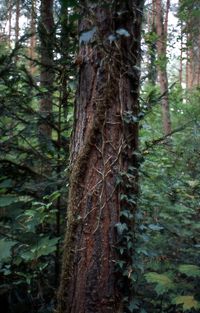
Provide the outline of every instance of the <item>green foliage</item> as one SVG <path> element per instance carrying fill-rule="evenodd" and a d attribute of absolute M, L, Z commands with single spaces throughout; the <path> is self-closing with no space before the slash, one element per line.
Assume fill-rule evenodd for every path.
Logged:
<path fill-rule="evenodd" d="M 200 267 L 196 265 L 186 264 L 182 264 L 184 265 L 180 265 L 178 269 L 180 272 L 188 276 L 189 277 L 200 277 Z"/>
<path fill-rule="evenodd" d="M 37 27 L 35 59 L 30 62 L 30 56 L 28 50 L 31 35 L 23 35 L 15 46 L 13 41 L 9 49 L 7 43 L 8 37 L 3 41 L 1 36 L 0 52 L 0 174 L 0 294 L 9 307 L 4 309 L 13 312 L 38 312 L 43 313 L 52 312 L 59 275 L 61 256 L 62 251 L 60 245 L 65 227 L 66 204 L 68 176 L 65 170 L 68 165 L 69 149 L 69 140 L 71 133 L 73 114 L 73 105 L 76 82 L 76 72 L 73 61 L 75 49 L 77 42 L 75 27 L 79 15 L 75 11 L 76 1 L 64 1 L 56 6 L 61 17 L 55 16 L 55 27 L 56 39 L 52 46 L 54 57 L 52 72 L 55 74 L 52 86 L 42 86 L 40 81 L 41 61 L 38 37 L 41 28 Z M 41 100 L 52 94 L 52 109 L 48 118 L 41 108 Z M 25 2 L 20 13 L 30 15 L 30 3 Z M 52 136 L 44 136 L 41 131 L 41 125 L 45 128 L 51 127 Z M 30 63 L 34 64 L 34 73 L 31 73 Z M 66 19 L 66 9 L 70 11 Z M 63 41 L 63 36 L 65 36 L 66 45 Z M 20 33 L 28 31 L 20 29 Z M 36 24 L 39 20 L 36 16 Z"/>
<path fill-rule="evenodd" d="M 156 283 L 155 290 L 158 295 L 161 295 L 169 291 L 169 290 L 174 288 L 175 286 L 171 279 L 165 274 L 159 274 L 155 272 L 150 272 L 146 274 L 145 273 L 145 277 L 148 283 Z"/>
<path fill-rule="evenodd" d="M 1 239 L 0 242 L 0 264 L 1 264 L 6 261 L 11 257 L 12 251 L 12 247 L 15 246 L 16 242 L 11 240 Z"/>
<path fill-rule="evenodd" d="M 194 91 L 189 95 L 178 86 L 174 86 L 170 93 L 172 121 L 176 130 L 168 142 L 161 134 L 162 130 L 161 123 L 160 97 L 155 87 L 151 85 L 145 87 L 141 96 L 143 102 L 141 108 L 144 112 L 144 116 L 140 121 L 140 136 L 141 152 L 136 152 L 140 165 L 139 173 L 140 179 L 140 192 L 138 199 L 132 198 L 132 194 L 129 171 L 120 173 L 118 183 L 124 190 L 120 198 L 124 206 L 121 212 L 121 223 L 116 224 L 117 232 L 120 237 L 118 249 L 119 259 L 116 264 L 118 272 L 122 273 L 125 284 L 130 286 L 133 291 L 133 299 L 124 300 L 127 305 L 127 312 L 139 313 L 143 310 L 149 313 L 164 312 L 197 312 L 199 308 L 199 297 L 200 291 L 198 282 L 200 273 L 199 264 L 199 235 L 200 229 L 198 221 L 199 217 L 199 203 L 200 187 L 199 182 L 200 178 L 199 147 L 198 143 L 200 134 L 200 130 L 198 118 L 200 114 L 199 108 L 196 104 L 199 100 L 199 91 Z M 125 122 L 139 122 L 130 114 L 125 117 Z M 131 206 L 135 206 L 136 202 L 138 207 L 135 219 Z M 136 224 L 135 232 L 131 232 L 131 224 L 134 218 Z M 123 262 L 125 254 L 128 261 Z M 187 97 L 187 102 L 183 101 L 183 97 Z"/>
<path fill-rule="evenodd" d="M 185 296 L 179 296 L 175 298 L 173 302 L 177 305 L 182 305 L 183 312 L 185 312 L 190 311 L 191 313 L 191 310 L 195 309 L 196 310 L 200 307 L 200 303 L 199 303 L 195 300 L 193 296 L 189 295 Z"/>

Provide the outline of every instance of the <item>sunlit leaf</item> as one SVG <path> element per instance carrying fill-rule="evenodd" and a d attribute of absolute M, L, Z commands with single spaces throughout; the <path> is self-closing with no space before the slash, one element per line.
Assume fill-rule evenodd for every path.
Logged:
<path fill-rule="evenodd" d="M 184 265 L 180 265 L 178 269 L 179 269 L 180 272 L 190 277 L 200 277 L 200 267 L 196 265 L 188 264 L 182 264 Z"/>
<path fill-rule="evenodd" d="M 200 306 L 199 302 L 198 302 L 193 298 L 195 297 L 191 295 L 187 295 L 185 296 L 176 296 L 178 297 L 174 298 L 173 303 L 175 303 L 177 305 L 181 305 L 183 306 L 183 310 L 184 312 L 192 309 L 198 309 Z"/>

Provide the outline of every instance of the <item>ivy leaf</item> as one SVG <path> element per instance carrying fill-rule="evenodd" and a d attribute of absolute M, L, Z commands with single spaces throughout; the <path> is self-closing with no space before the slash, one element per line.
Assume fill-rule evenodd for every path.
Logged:
<path fill-rule="evenodd" d="M 139 301 L 137 300 L 133 300 L 129 303 L 128 308 L 130 312 L 132 312 L 136 309 L 140 308 L 139 307 Z"/>
<path fill-rule="evenodd" d="M 173 303 L 177 305 L 178 305 L 182 304 L 183 308 L 183 310 L 184 312 L 188 310 L 194 309 L 198 309 L 200 306 L 199 302 L 196 301 L 193 296 L 189 295 L 185 295 L 187 296 L 176 296 L 178 297 L 174 298 Z"/>
<path fill-rule="evenodd" d="M 130 36 L 129 32 L 125 29 L 123 28 L 119 28 L 121 29 L 117 29 L 116 32 L 117 34 L 121 36 L 130 37 Z"/>
<path fill-rule="evenodd" d="M 169 289 L 173 289 L 174 288 L 174 284 L 173 282 L 167 275 L 163 274 L 159 274 L 155 272 L 150 272 L 146 274 L 145 273 L 145 277 L 147 281 L 147 282 L 151 283 L 155 283 L 156 285 L 155 290 L 158 295 L 161 295 L 167 292 L 168 292 Z"/>
<path fill-rule="evenodd" d="M 200 277 L 200 267 L 199 267 L 195 265 L 187 264 L 182 264 L 184 265 L 180 265 L 178 269 L 180 272 L 188 276 L 189 277 Z"/>
<path fill-rule="evenodd" d="M 88 44 L 93 38 L 96 31 L 96 27 L 93 27 L 91 30 L 83 32 L 82 33 L 80 36 L 79 42 L 81 43 L 79 44 Z"/>
<path fill-rule="evenodd" d="M 115 226 L 117 229 L 118 234 L 121 235 L 122 235 L 122 233 L 126 230 L 128 230 L 127 224 L 123 223 L 120 223 L 120 222 L 115 225 Z"/>
<path fill-rule="evenodd" d="M 9 195 L 11 196 L 1 196 L 0 201 L 0 207 L 3 207 L 8 206 L 13 203 L 17 201 L 18 200 L 17 197 L 13 196 Z"/>
<path fill-rule="evenodd" d="M 108 36 L 108 41 L 109 39 L 110 44 L 116 40 L 118 38 L 114 35 L 112 34 Z"/>

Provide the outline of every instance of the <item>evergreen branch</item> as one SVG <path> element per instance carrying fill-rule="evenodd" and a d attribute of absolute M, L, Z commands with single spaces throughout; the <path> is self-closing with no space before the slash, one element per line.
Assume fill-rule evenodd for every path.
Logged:
<path fill-rule="evenodd" d="M 174 134 L 178 132 L 183 131 L 186 127 L 194 121 L 192 120 L 187 123 L 177 128 L 176 128 L 170 132 L 170 133 L 161 137 L 157 139 L 152 140 L 150 143 L 146 142 L 145 145 L 146 145 L 144 149 L 142 151 L 143 154 L 147 149 L 153 148 L 156 145 L 162 143 L 168 138 L 172 136 Z"/>

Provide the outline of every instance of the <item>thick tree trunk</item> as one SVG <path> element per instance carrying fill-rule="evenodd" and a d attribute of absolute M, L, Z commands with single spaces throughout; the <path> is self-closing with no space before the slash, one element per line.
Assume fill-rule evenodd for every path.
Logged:
<path fill-rule="evenodd" d="M 42 144 L 46 139 L 51 138 L 52 129 L 50 125 L 49 121 L 51 121 L 53 100 L 52 98 L 53 94 L 54 70 L 53 67 L 53 58 L 54 36 L 54 30 L 53 7 L 53 0 L 41 0 L 40 13 L 40 23 L 39 27 L 40 45 L 41 60 L 41 64 L 40 85 L 44 89 L 41 100 L 40 107 L 40 111 L 42 118 L 39 124 L 39 133 Z"/>
<path fill-rule="evenodd" d="M 65 241 L 62 273 L 60 287 L 58 295 L 58 313 L 109 313 L 122 312 L 121 301 L 121 296 L 117 289 L 115 268 L 116 256 L 116 236 L 115 225 L 119 222 L 121 204 L 116 179 L 120 172 L 130 164 L 134 166 L 135 159 L 134 152 L 137 148 L 138 142 L 138 124 L 135 122 L 125 123 L 125 119 L 138 115 L 139 67 L 140 60 L 140 33 L 142 9 L 142 0 L 121 2 L 115 1 L 104 3 L 84 2 L 84 16 L 79 25 L 80 39 L 80 51 L 77 59 L 80 67 L 79 71 L 79 83 L 75 106 L 75 121 L 72 142 L 71 161 L 72 165 L 70 181 L 69 202 L 67 220 L 67 231 Z"/>
<path fill-rule="evenodd" d="M 158 65 L 158 71 L 159 81 L 161 93 L 163 95 L 162 100 L 162 108 L 163 124 L 164 134 L 167 135 L 171 133 L 171 126 L 170 109 L 169 102 L 168 87 L 167 64 L 167 57 L 166 53 L 167 43 L 168 13 L 170 4 L 169 0 L 167 1 L 166 14 L 165 23 L 164 21 L 162 8 L 162 4 L 161 0 L 155 0 L 156 8 L 156 30 L 158 37 L 157 43 Z"/>

